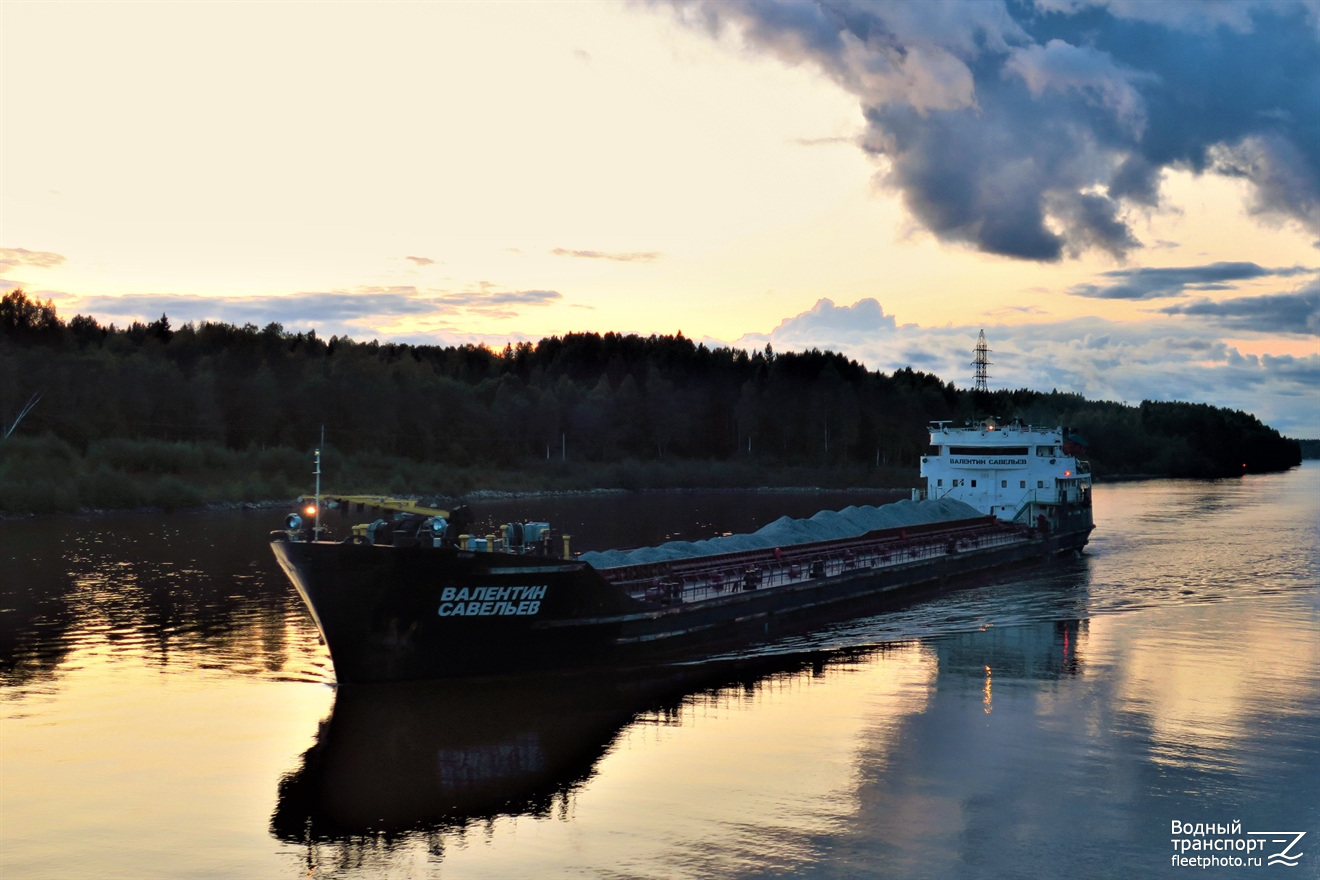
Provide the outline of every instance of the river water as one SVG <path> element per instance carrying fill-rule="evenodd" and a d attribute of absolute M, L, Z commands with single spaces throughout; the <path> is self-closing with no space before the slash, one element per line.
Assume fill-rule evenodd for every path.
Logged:
<path fill-rule="evenodd" d="M 264 545 L 279 511 L 78 517 L 0 522 L 0 874 L 3 878 L 544 878 L 1320 876 L 1320 465 L 1310 463 L 1286 473 L 1222 481 L 1148 481 L 1097 486 L 1095 534 L 1086 554 L 801 637 L 788 644 L 623 681 L 606 673 L 337 690 L 324 646 Z M 576 550 L 742 531 L 778 517 L 871 500 L 858 494 L 665 493 L 511 501 L 480 505 L 478 516 L 547 519 L 572 531 Z M 1260 867 L 1178 864 L 1180 856 L 1261 857 Z M 1307 834 L 1271 866 L 1264 860 L 1299 833 Z"/>

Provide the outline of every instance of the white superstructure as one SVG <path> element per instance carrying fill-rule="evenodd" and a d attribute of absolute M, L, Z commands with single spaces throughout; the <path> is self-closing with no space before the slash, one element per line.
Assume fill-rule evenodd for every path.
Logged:
<path fill-rule="evenodd" d="M 1025 425 L 1020 422 L 1001 424 L 992 418 L 954 428 L 947 422 L 933 422 L 930 429 L 930 447 L 921 460 L 921 475 L 926 479 L 926 490 L 916 490 L 915 495 L 934 499 L 951 497 L 1004 521 L 1018 521 L 1035 525 L 1043 516 L 1048 526 L 1072 525 L 1073 514 L 1085 508 L 1088 526 L 1090 518 L 1091 478 L 1089 465 L 1074 456 L 1077 450 L 1062 427 L 1048 428 Z"/>

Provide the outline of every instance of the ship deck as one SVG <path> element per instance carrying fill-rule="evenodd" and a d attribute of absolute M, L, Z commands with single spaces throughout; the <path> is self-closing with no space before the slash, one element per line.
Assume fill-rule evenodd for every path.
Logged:
<path fill-rule="evenodd" d="M 655 607 L 701 602 L 745 590 L 780 588 L 851 573 L 896 567 L 976 549 L 984 549 L 1029 541 L 1030 530 L 1018 524 L 1002 524 L 989 517 L 880 530 L 856 537 L 656 562 L 596 570 L 603 578 L 626 592 L 632 598 Z"/>

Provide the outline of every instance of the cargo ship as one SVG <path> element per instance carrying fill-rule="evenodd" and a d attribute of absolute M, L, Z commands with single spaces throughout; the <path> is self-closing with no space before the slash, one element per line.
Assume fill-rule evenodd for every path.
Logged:
<path fill-rule="evenodd" d="M 508 523 L 489 535 L 472 534 L 466 509 L 446 510 L 410 499 L 322 494 L 318 489 L 306 511 L 288 515 L 284 528 L 271 533 L 272 551 L 315 620 L 340 683 L 430 679 L 606 665 L 615 670 L 688 660 L 776 638 L 830 621 L 872 613 L 900 599 L 1084 548 L 1093 528 L 1091 474 L 1075 438 L 1067 430 L 985 419 L 955 427 L 949 422 L 931 423 L 929 447 L 920 462 L 925 484 L 907 501 L 821 512 L 806 520 L 781 519 L 753 533 L 629 550 L 573 554 L 569 540 L 544 522 Z M 320 523 L 323 508 L 378 513 L 343 539 L 332 539 Z"/>

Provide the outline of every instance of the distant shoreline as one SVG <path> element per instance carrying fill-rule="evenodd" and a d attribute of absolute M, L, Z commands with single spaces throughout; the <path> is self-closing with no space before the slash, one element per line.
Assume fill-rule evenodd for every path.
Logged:
<path fill-rule="evenodd" d="M 752 492 L 774 494 L 803 494 L 822 493 L 847 494 L 902 493 L 910 490 L 900 487 L 836 486 L 783 486 L 630 488 L 542 489 L 516 490 L 476 489 L 459 496 L 429 496 L 412 493 L 371 493 L 407 497 L 435 497 L 440 505 L 453 506 L 464 503 L 564 497 L 609 496 L 686 493 L 725 494 Z M 0 510 L 0 521 L 64 517 L 93 517 L 107 515 L 156 515 L 294 508 L 301 498 L 311 495 L 310 491 L 301 495 L 282 499 L 254 501 L 217 501 L 170 508 L 151 505 L 121 508 L 97 508 L 83 507 L 73 511 L 57 511 L 37 513 Z M 1119 474 L 1093 478 L 1096 484 L 1133 482 L 1162 479 L 1186 480 L 1209 479 L 1233 479 L 1229 477 L 1183 477 L 1166 474 Z M 324 495 L 336 494 L 327 490 Z"/>

